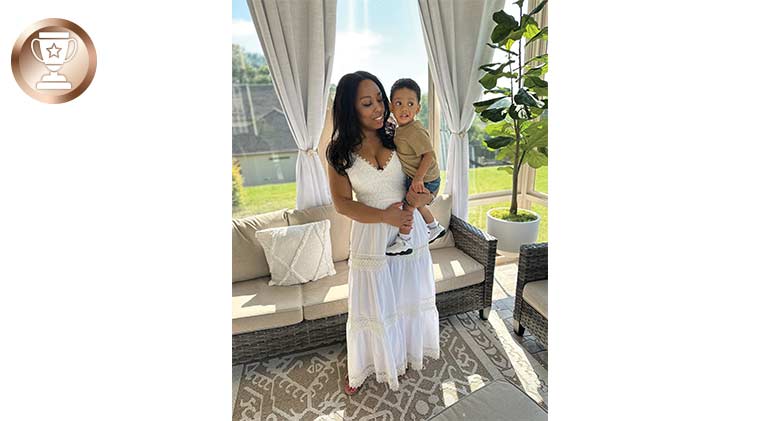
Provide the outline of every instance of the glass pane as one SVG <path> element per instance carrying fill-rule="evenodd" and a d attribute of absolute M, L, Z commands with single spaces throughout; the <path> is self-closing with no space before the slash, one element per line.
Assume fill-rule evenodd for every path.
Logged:
<path fill-rule="evenodd" d="M 536 170 L 535 183 L 534 190 L 538 192 L 548 193 L 548 167 L 545 166 Z"/>
<path fill-rule="evenodd" d="M 233 2 L 232 89 L 232 132 L 233 182 L 233 217 L 237 218 L 284 208 L 294 208 L 296 195 L 295 182 L 295 168 L 297 157 L 297 149 L 285 117 L 273 88 L 270 73 L 245 2 Z"/>
<path fill-rule="evenodd" d="M 416 118 L 428 127 L 428 109 L 427 104 L 428 82 L 428 61 L 421 26 L 417 2 L 408 0 L 396 2 L 374 2 L 355 0 L 341 0 L 337 4 L 335 51 L 331 81 L 334 90 L 342 75 L 360 70 L 368 71 L 376 76 L 383 85 L 388 96 L 394 82 L 401 78 L 411 78 L 421 87 L 421 109 Z"/>

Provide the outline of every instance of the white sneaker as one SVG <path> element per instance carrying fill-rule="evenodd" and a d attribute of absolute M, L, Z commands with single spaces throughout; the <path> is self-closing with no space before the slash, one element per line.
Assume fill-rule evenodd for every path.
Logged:
<path fill-rule="evenodd" d="M 397 236 L 394 242 L 388 247 L 386 251 L 386 255 L 392 256 L 401 255 L 407 255 L 412 253 L 412 247 L 402 238 Z"/>
<path fill-rule="evenodd" d="M 437 226 L 429 231 L 429 244 L 438 239 L 442 237 L 446 234 L 446 229 L 438 223 Z"/>

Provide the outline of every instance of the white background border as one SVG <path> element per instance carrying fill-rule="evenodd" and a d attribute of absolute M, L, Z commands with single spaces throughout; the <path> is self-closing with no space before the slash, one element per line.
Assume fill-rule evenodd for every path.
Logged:
<path fill-rule="evenodd" d="M 130 3 L 37 1 L 0 4 L 0 48 L 8 57 L 0 70 L 0 246 L 0 317 L 3 339 L 0 369 L 3 392 L 0 419 L 144 420 L 149 419 L 228 419 L 230 411 L 230 309 L 229 162 L 231 13 L 229 2 L 142 1 Z M 550 191 L 551 343 L 550 354 L 551 420 L 776 419 L 778 289 L 777 122 L 778 75 L 775 12 L 757 3 L 692 2 L 661 4 L 610 1 L 551 4 L 552 88 Z M 85 94 L 67 104 L 41 104 L 21 92 L 10 70 L 10 53 L 17 36 L 31 23 L 50 16 L 73 20 L 93 38 L 99 59 L 95 79 Z"/>

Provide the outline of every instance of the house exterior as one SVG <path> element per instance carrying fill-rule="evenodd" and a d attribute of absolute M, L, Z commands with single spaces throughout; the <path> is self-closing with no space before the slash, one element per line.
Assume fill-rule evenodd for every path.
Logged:
<path fill-rule="evenodd" d="M 233 88 L 232 127 L 232 156 L 239 161 L 245 186 L 250 186 L 291 182 L 295 182 L 295 170 L 298 150 L 279 102 L 272 85 L 257 85 L 235 84 Z"/>

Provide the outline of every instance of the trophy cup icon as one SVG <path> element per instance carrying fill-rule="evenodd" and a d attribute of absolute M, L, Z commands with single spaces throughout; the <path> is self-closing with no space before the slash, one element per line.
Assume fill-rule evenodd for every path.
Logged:
<path fill-rule="evenodd" d="M 64 75 L 57 73 L 63 66 L 74 58 L 77 50 L 78 44 L 77 40 L 70 37 L 70 32 L 38 32 L 38 38 L 33 39 L 30 44 L 33 55 L 36 60 L 44 64 L 51 73 L 43 75 L 41 81 L 37 82 L 36 88 L 40 90 L 67 90 L 71 89 L 71 83 L 67 81 Z M 40 57 L 36 52 L 35 44 L 37 40 L 39 47 Z M 68 48 L 73 41 L 73 48 Z"/>

